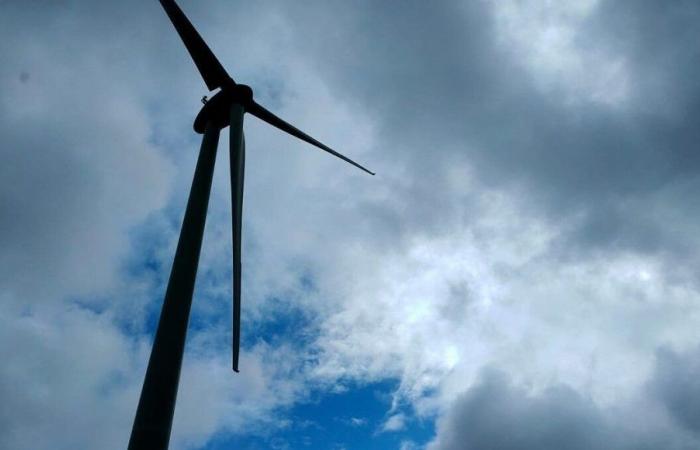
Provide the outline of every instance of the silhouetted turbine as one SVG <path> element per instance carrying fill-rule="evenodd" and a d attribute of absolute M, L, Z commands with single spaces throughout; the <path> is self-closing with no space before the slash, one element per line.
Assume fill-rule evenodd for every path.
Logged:
<path fill-rule="evenodd" d="M 246 112 L 373 175 L 374 173 L 304 133 L 275 115 L 254 101 L 252 88 L 236 83 L 228 74 L 174 0 L 159 0 L 184 43 L 209 90 L 221 89 L 218 93 L 204 105 L 194 122 L 194 128 L 203 138 L 176 252 L 133 426 L 129 446 L 130 450 L 167 449 L 176 399 L 185 340 L 209 197 L 220 130 L 230 125 L 230 159 L 232 202 L 233 273 L 233 309 L 232 362 L 233 370 L 238 372 L 240 337 L 241 267 L 241 237 L 245 152 L 243 128 L 243 116 Z"/>

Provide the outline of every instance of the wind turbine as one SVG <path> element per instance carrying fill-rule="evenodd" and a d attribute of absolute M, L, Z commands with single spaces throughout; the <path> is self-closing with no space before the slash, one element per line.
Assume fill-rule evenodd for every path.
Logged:
<path fill-rule="evenodd" d="M 159 0 L 183 42 L 210 91 L 220 89 L 201 109 L 194 122 L 194 130 L 203 136 L 202 142 L 175 256 L 134 422 L 128 450 L 167 449 L 176 399 L 185 340 L 207 209 L 220 130 L 230 125 L 230 159 L 232 202 L 233 266 L 233 309 L 232 360 L 233 370 L 238 372 L 240 336 L 241 266 L 241 235 L 245 153 L 244 135 L 242 126 L 244 113 L 248 113 L 373 175 L 369 170 L 325 145 L 273 114 L 255 101 L 251 87 L 234 82 L 174 0 Z"/>

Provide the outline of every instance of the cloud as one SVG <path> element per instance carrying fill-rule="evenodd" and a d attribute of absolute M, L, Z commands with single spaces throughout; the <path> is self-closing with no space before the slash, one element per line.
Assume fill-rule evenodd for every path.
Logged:
<path fill-rule="evenodd" d="M 366 425 L 367 423 L 367 419 L 354 417 L 351 417 L 349 421 L 350 425 L 354 427 L 361 427 Z"/>
<path fill-rule="evenodd" d="M 336 64 L 318 64 L 320 71 L 338 93 L 368 111 L 377 121 L 384 157 L 400 164 L 387 167 L 389 173 L 401 173 L 418 201 L 402 216 L 404 226 L 429 227 L 437 217 L 443 222 L 465 211 L 459 192 L 447 185 L 447 175 L 460 158 L 469 162 L 460 168 L 466 177 L 473 175 L 482 183 L 522 195 L 534 213 L 547 213 L 553 221 L 570 220 L 570 230 L 562 238 L 562 245 L 576 252 L 602 251 L 609 246 L 659 253 L 665 247 L 677 248 L 677 236 L 668 229 L 654 197 L 664 191 L 666 204 L 682 205 L 697 172 L 696 159 L 689 151 L 697 139 L 694 123 L 696 87 L 692 82 L 695 66 L 692 46 L 677 46 L 678 40 L 694 41 L 696 5 L 689 1 L 667 9 L 650 2 L 621 5 L 611 2 L 563 3 L 551 9 L 534 2 L 515 10 L 505 26 L 502 11 L 508 7 L 482 2 L 466 5 L 447 4 L 440 7 L 411 3 L 398 10 L 390 7 L 314 6 L 289 12 L 303 24 L 325 14 L 327 27 L 319 30 L 327 39 L 308 41 L 299 33 L 305 52 L 320 61 L 329 60 L 334 50 L 352 41 L 351 50 L 333 54 Z M 605 79 L 589 71 L 605 69 L 606 62 L 589 55 L 600 55 L 613 63 L 623 57 L 625 64 L 626 108 L 618 109 L 596 102 L 572 103 L 558 89 L 542 92 L 532 71 L 554 71 L 557 82 L 567 83 L 567 73 L 588 84 Z M 567 40 L 577 51 L 558 51 L 575 58 L 574 68 L 564 73 L 528 56 L 542 47 L 536 33 L 547 35 L 550 28 L 569 30 Z M 595 87 L 597 97 L 616 96 L 618 89 L 608 83 Z M 517 48 L 508 44 L 515 29 L 520 33 Z M 439 205 L 440 214 L 429 214 L 434 205 Z M 617 26 L 616 18 L 630 26 Z"/>
<path fill-rule="evenodd" d="M 492 370 L 483 372 L 478 383 L 454 401 L 447 412 L 438 423 L 437 437 L 426 447 L 431 450 L 463 450 L 489 448 L 505 450 L 530 449 L 536 448 L 545 450 L 565 448 L 570 449 L 652 449 L 656 448 L 683 449 L 693 448 L 694 443 L 672 428 L 663 416 L 648 410 L 638 410 L 639 404 L 616 405 L 613 409 L 602 408 L 565 385 L 555 385 L 534 393 L 523 387 L 513 385 L 507 377 L 497 371 Z"/>
<path fill-rule="evenodd" d="M 650 390 L 661 402 L 667 409 L 671 415 L 681 426 L 694 433 L 698 433 L 700 429 L 700 384 L 697 380 L 700 373 L 700 366 L 697 359 L 698 349 L 689 350 L 684 352 L 676 352 L 669 349 L 661 349 L 658 353 L 654 376 L 650 383 Z"/>
<path fill-rule="evenodd" d="M 5 62 L 0 77 L 5 92 L 0 107 L 1 156 L 3 161 L 0 176 L 0 243 L 4 250 L 0 260 L 2 286 L 17 296 L 19 301 L 50 301 L 65 295 L 93 295 L 115 285 L 119 259 L 127 255 L 129 228 L 165 204 L 173 169 L 170 161 L 152 144 L 145 106 L 132 86 L 125 87 L 126 70 L 103 53 L 83 48 L 83 58 L 76 60 L 70 48 L 78 42 L 91 42 L 91 29 L 81 30 L 74 22 L 74 11 L 44 11 L 36 17 L 36 28 L 25 31 L 34 37 L 23 41 L 16 32 L 21 20 L 4 19 L 2 53 Z M 20 17 L 28 11 L 7 3 L 5 7 Z M 34 74 L 21 85 L 17 77 L 22 70 Z M 125 74 L 125 78 L 107 88 L 105 80 Z"/>
<path fill-rule="evenodd" d="M 569 81 L 554 65 L 543 68 L 540 61 L 513 60 L 512 48 L 502 47 L 502 29 L 487 5 L 463 7 L 410 4 L 399 10 L 377 6 L 316 5 L 291 11 L 302 52 L 315 59 L 323 79 L 334 87 L 333 92 L 375 120 L 375 145 L 389 170 L 381 171 L 381 202 L 356 201 L 357 215 L 372 230 L 348 252 L 346 242 L 327 254 L 344 255 L 320 266 L 319 286 L 325 301 L 344 294 L 321 327 L 319 376 L 367 378 L 393 376 L 401 380 L 400 394 L 422 413 L 436 410 L 475 378 L 481 365 L 494 360 L 506 365 L 509 375 L 545 387 L 555 379 L 606 404 L 614 403 L 647 381 L 658 344 L 693 345 L 695 320 L 687 320 L 696 291 L 696 275 L 682 268 L 695 266 L 697 210 L 686 202 L 698 181 L 691 156 L 685 171 L 675 163 L 695 142 L 692 105 L 684 99 L 675 100 L 673 82 L 651 95 L 663 109 L 649 108 L 647 89 L 657 77 L 684 78 L 694 70 L 684 64 L 693 60 L 691 48 L 654 52 L 653 61 L 639 53 L 665 35 L 669 46 L 677 44 L 679 28 L 693 35 L 691 4 L 680 7 L 684 12 L 655 11 L 655 4 L 613 6 L 613 2 L 599 2 L 572 13 L 570 45 L 581 52 L 566 70 Z M 665 18 L 652 26 L 665 30 L 649 35 L 641 24 L 629 29 L 613 25 L 615 14 L 649 19 L 658 13 Z M 613 71 L 607 85 L 589 71 Z M 312 21 L 325 39 L 307 39 Z M 561 85 L 542 90 L 551 76 Z M 546 17 L 547 25 L 559 26 L 559 17 Z M 694 86 L 688 86 L 688 98 L 697 98 Z M 336 239 L 322 239 L 325 248 Z M 325 253 L 308 248 L 310 256 Z"/>
<path fill-rule="evenodd" d="M 46 311 L 36 314 L 19 313 L 3 306 L 1 313 L 0 355 L 6 364 L 0 375 L 0 392 L 4 400 L 0 412 L 0 446 L 14 449 L 85 448 L 117 449 L 126 447 L 151 344 L 144 340 L 135 341 L 116 326 L 110 314 L 97 314 L 78 307 Z M 264 433 L 277 423 L 276 409 L 304 396 L 303 386 L 289 361 L 297 356 L 288 348 L 270 348 L 260 344 L 241 355 L 247 371 L 234 378 L 228 358 L 198 348 L 207 337 L 199 334 L 185 356 L 171 442 L 172 449 L 196 448 L 204 444 L 215 433 L 225 431 L 231 433 L 252 432 Z"/>
<path fill-rule="evenodd" d="M 17 314 L 4 304 L 0 317 L 1 322 L 0 355 L 5 363 L 4 368 L 0 373 L 0 391 L 3 401 L 0 411 L 0 446 L 13 449 L 84 448 L 124 448 L 128 438 L 123 431 L 129 430 L 133 406 L 138 397 L 139 383 L 137 376 L 140 358 L 147 354 L 145 343 L 135 344 L 124 336 L 111 322 L 109 317 L 76 308 L 67 310 L 59 307 L 49 312 L 43 311 L 38 314 Z"/>
<path fill-rule="evenodd" d="M 399 431 L 405 429 L 406 425 L 405 423 L 406 419 L 404 414 L 398 413 L 399 414 L 394 414 L 389 417 L 382 426 L 381 431 L 386 432 L 394 432 Z"/>
<path fill-rule="evenodd" d="M 231 380 L 227 362 L 230 307 L 230 237 L 225 134 L 215 176 L 173 443 L 184 448 L 202 445 L 214 434 L 263 429 L 284 408 L 304 399 L 307 389 L 341 389 L 349 381 L 399 380 L 391 411 L 399 406 L 425 420 L 442 416 L 437 446 L 455 445 L 463 418 L 473 419 L 484 427 L 471 429 L 473 439 L 505 439 L 489 425 L 503 415 L 526 442 L 554 443 L 565 433 L 575 448 L 602 446 L 586 429 L 624 449 L 611 427 L 651 423 L 628 415 L 617 421 L 609 413 L 653 378 L 650 395 L 690 430 L 697 429 L 688 369 L 677 356 L 654 356 L 659 345 L 682 350 L 696 346 L 698 210 L 690 200 L 697 190 L 696 71 L 696 3 L 559 2 L 553 10 L 536 3 L 405 3 L 399 8 L 385 4 L 328 2 L 237 7 L 229 2 L 182 3 L 235 79 L 253 85 L 261 102 L 302 128 L 379 172 L 369 177 L 250 118 L 246 119 L 248 158 L 244 232 L 244 376 Z M 15 409 L 0 425 L 21 449 L 32 419 L 67 446 L 93 448 L 88 431 L 116 421 L 104 438 L 123 448 L 146 358 L 149 326 L 161 300 L 199 142 L 190 125 L 205 89 L 157 3 L 34 5 L 4 2 L 0 16 L 3 97 L 0 101 L 0 279 L 8 331 L 3 349 L 23 348 L 0 373 L 4 392 L 27 373 L 26 388 L 9 396 Z M 42 389 L 68 411 L 110 403 L 115 417 L 93 416 L 71 429 L 50 407 L 42 417 Z M 69 373 L 68 360 L 81 375 L 33 378 L 35 361 L 55 366 L 58 375 Z M 259 330 L 293 314 L 295 331 L 271 335 Z M 670 425 L 657 435 L 682 440 L 683 433 Z M 479 375 L 489 364 L 499 367 L 503 375 Z M 118 391 L 95 389 L 116 378 Z M 621 435 L 636 443 L 641 434 L 626 430 Z"/>

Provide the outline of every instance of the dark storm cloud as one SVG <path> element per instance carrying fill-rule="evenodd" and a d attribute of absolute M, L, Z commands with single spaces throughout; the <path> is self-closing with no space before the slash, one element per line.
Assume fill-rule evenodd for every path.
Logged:
<path fill-rule="evenodd" d="M 560 449 L 577 450 L 688 449 L 693 448 L 688 439 L 675 434 L 662 423 L 649 421 L 641 411 L 633 412 L 602 409 L 567 386 L 555 386 L 533 395 L 524 388 L 513 386 L 505 375 L 493 370 L 487 370 L 482 373 L 480 381 L 463 395 L 456 399 L 447 413 L 438 423 L 438 438 L 427 447 L 431 450 L 479 450 L 483 449 L 504 450 L 556 450 Z"/>
<path fill-rule="evenodd" d="M 700 33 L 696 20 L 700 6 L 697 2 L 681 2 L 668 5 L 658 2 L 603 2 L 577 31 L 575 42 L 581 48 L 624 59 L 629 72 L 630 98 L 619 108 L 591 101 L 568 102 L 563 93 L 541 91 L 523 65 L 515 62 L 511 50 L 500 44 L 490 5 L 484 2 L 446 3 L 404 2 L 400 5 L 381 3 L 327 3 L 293 7 L 290 13 L 298 27 L 299 47 L 309 50 L 317 60 L 316 66 L 348 101 L 361 103 L 369 115 L 379 121 L 383 137 L 376 150 L 383 155 L 380 171 L 391 177 L 394 162 L 410 166 L 402 176 L 411 178 L 407 189 L 419 202 L 414 203 L 415 228 L 430 226 L 432 220 L 444 220 L 463 208 L 457 195 L 446 201 L 445 194 L 451 190 L 443 174 L 461 155 L 469 161 L 483 184 L 530 193 L 523 201 L 548 214 L 553 221 L 573 220 L 563 252 L 573 247 L 579 253 L 602 247 L 655 253 L 668 245 L 682 250 L 681 237 L 664 231 L 664 219 L 649 213 L 655 209 L 653 194 L 663 189 L 672 190 L 664 200 L 683 208 L 700 168 L 700 155 L 695 150 L 700 131 L 696 124 L 700 94 L 697 80 Z M 429 214 L 439 205 L 440 214 Z"/>
<path fill-rule="evenodd" d="M 667 349 L 658 351 L 655 373 L 650 383 L 651 391 L 665 406 L 677 422 L 683 427 L 695 433 L 700 433 L 700 349 L 684 352 L 676 352 Z"/>
<path fill-rule="evenodd" d="M 638 108 L 658 118 L 669 112 L 680 114 L 696 111 L 698 104 L 697 94 L 700 87 L 698 76 L 700 57 L 697 44 L 700 31 L 694 26 L 700 18 L 700 6 L 692 0 L 683 0 L 665 4 L 648 0 L 623 2 L 607 1 L 602 3 L 590 21 L 590 35 L 580 37 L 587 42 L 602 40 L 612 49 L 624 54 L 633 68 L 637 85 L 642 91 L 643 101 Z M 698 132 L 690 128 L 690 122 L 676 117 L 676 120 L 662 121 L 651 127 L 651 133 L 670 138 L 687 138 Z M 689 169 L 698 166 L 697 157 L 693 152 L 668 155 L 677 158 L 676 170 Z M 692 167 L 684 167 L 688 161 L 682 157 L 693 157 Z M 690 149 L 676 148 L 681 151 Z"/>

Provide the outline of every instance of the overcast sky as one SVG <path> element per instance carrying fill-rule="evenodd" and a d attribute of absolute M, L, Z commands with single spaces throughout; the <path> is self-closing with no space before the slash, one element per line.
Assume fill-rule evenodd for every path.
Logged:
<path fill-rule="evenodd" d="M 378 173 L 375 178 L 246 116 L 247 165 L 243 239 L 243 343 L 240 375 L 230 371 L 231 247 L 227 136 L 222 134 L 171 441 L 171 449 L 278 448 L 437 450 L 700 449 L 700 142 L 700 5 L 697 1 L 527 0 L 432 2 L 181 0 L 181 5 L 232 76 L 253 87 L 258 101 L 292 123 Z M 8 449 L 122 449 L 126 447 L 200 143 L 191 126 L 207 89 L 157 1 L 0 1 L 0 358 L 0 447 Z"/>

